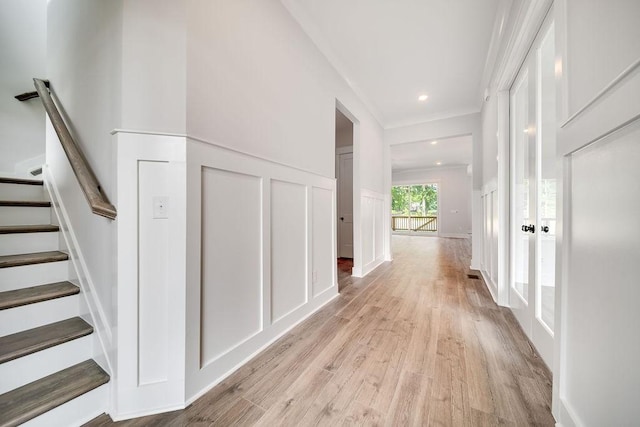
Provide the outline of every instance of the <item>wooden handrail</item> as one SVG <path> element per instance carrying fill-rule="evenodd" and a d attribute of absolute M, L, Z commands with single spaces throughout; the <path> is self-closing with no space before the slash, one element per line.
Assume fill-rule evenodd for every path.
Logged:
<path fill-rule="evenodd" d="M 71 135 L 49 92 L 47 82 L 34 78 L 34 82 L 37 94 L 41 99 L 45 109 L 57 134 L 61 144 L 66 154 L 75 175 L 80 185 L 93 213 L 114 220 L 117 214 L 116 208 L 111 204 L 102 189 L 93 171 Z"/>

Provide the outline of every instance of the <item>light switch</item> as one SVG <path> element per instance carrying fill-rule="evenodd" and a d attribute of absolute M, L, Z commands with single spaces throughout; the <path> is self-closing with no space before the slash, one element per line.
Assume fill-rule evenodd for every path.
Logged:
<path fill-rule="evenodd" d="M 168 219 L 168 210 L 169 198 L 165 196 L 157 196 L 153 198 L 153 219 Z"/>

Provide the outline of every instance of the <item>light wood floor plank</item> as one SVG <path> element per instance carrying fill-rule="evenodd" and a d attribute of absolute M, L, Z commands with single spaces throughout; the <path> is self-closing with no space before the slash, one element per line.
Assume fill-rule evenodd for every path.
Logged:
<path fill-rule="evenodd" d="M 171 426 L 238 425 L 289 426 L 421 425 L 444 426 L 554 426 L 551 411 L 551 374 L 525 336 L 511 312 L 494 304 L 482 280 L 468 278 L 471 248 L 469 240 L 423 237 L 393 236 L 394 261 L 383 264 L 365 278 L 355 278 L 340 272 L 340 296 L 246 364 L 185 410 L 119 423 L 126 426 L 161 425 Z M 108 417 L 101 417 L 92 425 L 109 426 Z"/>

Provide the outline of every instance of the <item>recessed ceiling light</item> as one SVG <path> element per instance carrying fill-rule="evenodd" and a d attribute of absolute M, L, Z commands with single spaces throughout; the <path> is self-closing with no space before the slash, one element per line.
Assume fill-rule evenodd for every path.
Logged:
<path fill-rule="evenodd" d="M 428 97 L 428 95 L 424 94 L 422 96 L 421 94 L 418 98 L 419 101 L 426 101 Z"/>
<path fill-rule="evenodd" d="M 431 145 L 435 145 L 438 144 L 438 141 L 436 140 L 432 141 L 431 140 Z"/>
<path fill-rule="evenodd" d="M 440 165 L 443 163 L 439 161 L 440 162 L 436 162 L 436 165 Z"/>

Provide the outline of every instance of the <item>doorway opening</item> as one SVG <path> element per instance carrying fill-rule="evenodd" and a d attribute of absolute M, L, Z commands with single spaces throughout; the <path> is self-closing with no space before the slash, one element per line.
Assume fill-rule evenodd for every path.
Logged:
<path fill-rule="evenodd" d="M 398 185 L 392 186 L 391 194 L 392 206 L 392 232 L 396 234 L 429 235 L 437 235 L 438 231 L 438 183 L 426 183 L 428 184 L 408 185 Z"/>
<path fill-rule="evenodd" d="M 337 251 L 338 279 L 352 274 L 354 253 L 353 218 L 353 156 L 354 134 L 354 123 L 336 107 L 335 116 L 335 142 L 336 164 L 335 168 L 337 195 Z"/>

